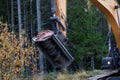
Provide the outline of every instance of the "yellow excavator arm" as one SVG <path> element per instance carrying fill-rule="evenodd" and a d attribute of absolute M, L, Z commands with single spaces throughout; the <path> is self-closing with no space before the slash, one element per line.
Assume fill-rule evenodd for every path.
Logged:
<path fill-rule="evenodd" d="M 117 47 L 120 51 L 120 22 L 119 21 L 120 11 L 118 2 L 115 0 L 91 0 L 91 2 L 99 8 L 103 13 L 106 17 L 108 21 L 111 26 L 115 39 L 116 41 Z"/>
<path fill-rule="evenodd" d="M 66 4 L 67 0 L 55 0 L 56 10 L 56 14 L 59 18 L 62 23 L 65 27 L 67 26 L 66 23 Z M 61 28 L 61 26 L 59 26 L 60 29 L 65 36 L 66 36 L 66 31 L 63 31 Z"/>

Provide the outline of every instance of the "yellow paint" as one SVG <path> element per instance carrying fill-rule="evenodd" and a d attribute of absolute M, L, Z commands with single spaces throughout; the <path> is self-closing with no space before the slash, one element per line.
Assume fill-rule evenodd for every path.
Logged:
<path fill-rule="evenodd" d="M 60 19 L 63 25 L 66 27 L 66 22 L 65 24 L 66 16 L 66 1 L 68 0 L 55 0 L 56 8 L 56 15 L 59 16 Z M 61 31 L 64 32 L 63 33 L 66 37 L 66 31 L 62 31 L 62 30 L 61 27 L 62 26 L 59 26 Z"/>

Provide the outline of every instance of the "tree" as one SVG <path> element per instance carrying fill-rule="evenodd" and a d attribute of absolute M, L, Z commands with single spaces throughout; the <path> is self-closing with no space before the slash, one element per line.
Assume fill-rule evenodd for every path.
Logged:
<path fill-rule="evenodd" d="M 68 36 L 71 41 L 74 45 L 73 45 L 76 49 L 77 54 L 75 59 L 76 59 L 75 61 L 79 63 L 81 59 L 87 58 L 97 53 L 101 53 L 101 50 L 103 46 L 105 39 L 107 31 L 106 23 L 107 25 L 107 23 L 104 17 L 98 9 L 91 4 L 89 4 L 89 7 L 86 1 L 75 0 L 77 1 L 70 0 L 68 3 L 68 17 L 67 17 L 69 21 L 69 31 Z M 107 52 L 107 50 L 104 50 L 104 52 Z M 75 54 L 74 52 L 73 54 Z M 104 24 L 101 24 L 102 23 Z"/>

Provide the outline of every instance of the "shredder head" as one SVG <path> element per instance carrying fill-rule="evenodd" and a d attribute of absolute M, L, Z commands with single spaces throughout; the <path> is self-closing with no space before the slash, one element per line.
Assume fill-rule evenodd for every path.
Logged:
<path fill-rule="evenodd" d="M 59 31 L 58 33 L 60 34 L 55 34 L 53 31 L 49 30 L 44 30 L 40 32 L 39 31 L 38 35 L 32 38 L 33 40 L 39 48 L 40 49 L 41 49 L 43 53 L 48 60 L 53 66 L 53 67 L 58 68 L 64 68 L 70 65 L 72 62 L 74 58 L 73 58 L 67 49 L 64 44 L 65 38 Z"/>

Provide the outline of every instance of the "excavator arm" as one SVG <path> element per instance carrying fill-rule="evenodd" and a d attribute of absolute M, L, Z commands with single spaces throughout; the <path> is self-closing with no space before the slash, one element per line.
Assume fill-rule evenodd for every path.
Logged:
<path fill-rule="evenodd" d="M 111 26 L 112 32 L 115 39 L 116 44 L 115 48 L 111 46 L 112 48 L 110 51 L 110 52 L 109 56 L 106 57 L 102 59 L 102 68 L 107 69 L 119 69 L 120 67 L 119 68 L 120 64 L 120 9 L 119 9 L 120 7 L 117 1 L 118 0 L 89 0 L 100 9 L 106 17 L 107 19 L 107 20 Z M 111 43 L 109 44 L 113 45 L 113 43 Z M 111 39 L 110 37 L 109 39 Z"/>
<path fill-rule="evenodd" d="M 53 0 L 55 1 L 56 9 L 56 14 L 59 18 L 62 23 L 65 27 L 67 26 L 66 21 L 66 4 L 67 0 Z M 66 29 L 64 32 L 62 29 L 60 25 L 59 26 L 59 27 L 63 34 L 66 36 L 66 32 L 67 34 Z"/>
<path fill-rule="evenodd" d="M 91 0 L 91 2 L 99 8 L 103 13 L 106 17 L 108 21 L 111 26 L 115 39 L 116 41 L 117 47 L 120 51 L 120 22 L 119 22 L 120 20 L 119 16 L 120 18 L 120 11 L 118 2 L 115 0 Z"/>

